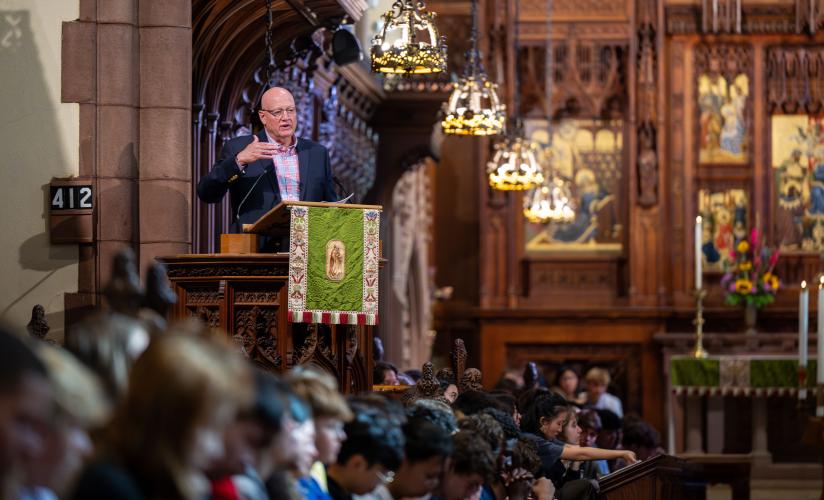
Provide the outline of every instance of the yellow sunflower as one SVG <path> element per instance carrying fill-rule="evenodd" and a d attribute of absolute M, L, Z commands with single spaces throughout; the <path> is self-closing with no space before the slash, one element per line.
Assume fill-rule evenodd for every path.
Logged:
<path fill-rule="evenodd" d="M 743 272 L 751 271 L 752 267 L 752 263 L 749 261 L 744 261 L 739 264 L 739 270 Z"/>
<path fill-rule="evenodd" d="M 736 288 L 736 292 L 743 294 L 749 294 L 752 289 L 753 284 L 750 280 L 746 279 L 738 279 L 735 283 Z"/>
<path fill-rule="evenodd" d="M 750 248 L 749 243 L 745 240 L 743 240 L 738 243 L 736 250 L 737 249 L 738 253 L 742 254 L 747 252 Z"/>

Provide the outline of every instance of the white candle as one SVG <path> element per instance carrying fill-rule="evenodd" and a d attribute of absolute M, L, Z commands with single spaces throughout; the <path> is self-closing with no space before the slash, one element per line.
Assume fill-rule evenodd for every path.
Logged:
<path fill-rule="evenodd" d="M 696 290 L 700 290 L 702 287 L 702 218 L 700 215 L 696 217 L 695 230 L 695 286 Z"/>
<path fill-rule="evenodd" d="M 817 331 L 817 379 L 816 383 L 820 384 L 824 383 L 824 275 L 820 279 L 818 294 Z M 824 417 L 824 406 L 819 405 L 816 409 L 816 415 L 819 417 Z"/>
<path fill-rule="evenodd" d="M 801 286 L 801 290 L 799 298 L 799 367 L 806 370 L 808 355 L 808 314 L 809 292 L 806 285 L 806 281 L 802 281 Z M 799 388 L 799 399 L 806 399 L 806 388 Z"/>

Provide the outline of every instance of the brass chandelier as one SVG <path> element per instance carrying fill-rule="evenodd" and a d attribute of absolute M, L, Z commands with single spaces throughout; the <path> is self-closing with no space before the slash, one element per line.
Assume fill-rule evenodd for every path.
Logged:
<path fill-rule="evenodd" d="M 537 160 L 538 148 L 536 144 L 524 137 L 520 121 L 516 120 L 515 125 L 510 130 L 494 147 L 495 153 L 491 161 L 487 165 L 487 173 L 490 186 L 494 189 L 508 191 L 518 191 L 530 189 L 544 182 L 542 170 Z"/>
<path fill-rule="evenodd" d="M 372 40 L 371 55 L 371 67 L 373 72 L 388 74 L 428 74 L 446 71 L 447 49 L 445 38 L 439 36 L 434 22 L 435 12 L 426 12 L 423 1 L 413 0 L 396 0 L 391 9 L 382 15 L 384 23 L 380 31 Z"/>
<path fill-rule="evenodd" d="M 540 185 L 537 186 L 524 197 L 524 215 L 530 222 L 539 223 L 547 223 L 551 222 L 562 223 L 572 222 L 575 218 L 575 213 L 570 202 L 571 198 L 569 183 L 558 177 L 553 175 Z"/>
<path fill-rule="evenodd" d="M 490 186 L 494 189 L 508 191 L 519 191 L 532 188 L 544 182 L 542 170 L 536 158 L 538 151 L 537 145 L 525 137 L 520 112 L 520 95 L 521 89 L 518 63 L 520 54 L 519 45 L 519 17 L 518 2 L 516 2 L 515 13 L 516 24 L 515 28 L 515 68 L 514 116 L 506 134 L 494 145 L 495 153 L 491 161 L 487 165 L 487 173 Z"/>
<path fill-rule="evenodd" d="M 481 56 L 478 49 L 477 30 L 477 0 L 472 0 L 472 22 L 471 39 L 472 47 L 467 53 L 467 59 L 468 63 L 464 71 L 464 75 L 456 84 L 449 98 L 442 108 L 442 127 L 445 134 L 471 136 L 486 136 L 499 134 L 503 129 L 506 117 L 504 106 L 500 103 L 496 91 L 496 85 L 488 80 L 481 61 Z"/>

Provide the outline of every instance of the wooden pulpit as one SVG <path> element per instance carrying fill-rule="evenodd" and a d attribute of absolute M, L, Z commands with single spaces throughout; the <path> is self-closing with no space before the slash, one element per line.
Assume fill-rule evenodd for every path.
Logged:
<path fill-rule="evenodd" d="M 683 500 L 703 498 L 704 490 L 704 484 L 700 480 L 697 467 L 683 460 L 667 455 L 660 455 L 650 459 L 638 462 L 605 476 L 599 480 L 601 497 L 605 500 Z"/>
<path fill-rule="evenodd" d="M 166 256 L 157 259 L 167 265 L 167 275 L 179 299 L 170 314 L 172 320 L 193 317 L 201 318 L 212 327 L 226 331 L 240 350 L 259 367 L 279 373 L 296 365 L 310 364 L 325 370 L 336 377 L 343 393 L 355 393 L 370 390 L 372 386 L 372 326 L 365 324 L 337 324 L 291 323 L 288 316 L 289 253 L 224 252 L 217 254 L 194 254 Z M 281 237 L 289 233 L 290 211 L 294 206 L 381 210 L 379 206 L 302 202 L 284 202 L 275 207 L 241 235 L 232 235 L 222 241 L 233 240 L 233 245 L 227 245 L 228 249 L 250 248 L 251 243 L 243 238 L 254 239 L 258 235 Z"/>

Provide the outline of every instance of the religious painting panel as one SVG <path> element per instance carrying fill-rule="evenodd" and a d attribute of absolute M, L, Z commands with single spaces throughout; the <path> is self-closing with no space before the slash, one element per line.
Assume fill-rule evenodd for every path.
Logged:
<path fill-rule="evenodd" d="M 750 147 L 747 114 L 748 98 L 750 94 L 750 81 L 746 74 L 740 73 L 729 80 L 720 74 L 703 73 L 698 79 L 699 139 L 699 162 L 703 164 L 747 164 Z"/>
<path fill-rule="evenodd" d="M 541 118 L 526 121 L 525 128 L 527 136 L 538 144 L 540 161 L 548 184 L 544 186 L 546 192 L 562 190 L 572 212 L 563 220 L 527 220 L 525 227 L 526 251 L 539 253 L 576 251 L 618 254 L 622 251 L 623 229 L 623 120 L 571 119 L 550 122 Z"/>
<path fill-rule="evenodd" d="M 771 155 L 775 206 L 774 211 L 774 236 L 781 248 L 819 252 L 824 251 L 824 115 L 774 115 L 771 121 Z"/>
<path fill-rule="evenodd" d="M 736 241 L 747 238 L 749 204 L 747 192 L 743 189 L 714 190 L 706 189 L 700 189 L 698 197 L 699 212 L 703 220 L 702 248 L 703 262 L 703 270 L 708 271 L 723 271 L 723 262 L 728 259 Z"/>

